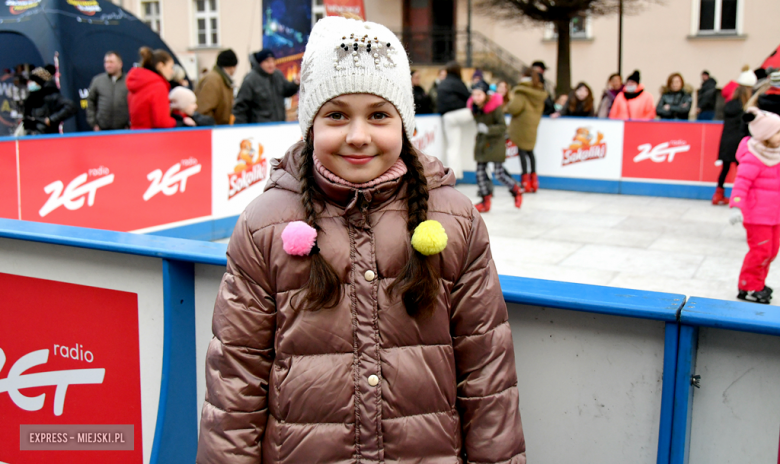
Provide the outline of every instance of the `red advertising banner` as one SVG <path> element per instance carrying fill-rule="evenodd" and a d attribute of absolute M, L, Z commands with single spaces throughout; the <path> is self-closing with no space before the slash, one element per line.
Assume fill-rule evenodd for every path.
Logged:
<path fill-rule="evenodd" d="M 365 21 L 365 15 L 364 0 L 324 0 L 324 4 L 327 16 L 339 16 L 348 13 L 354 14 L 359 16 Z"/>
<path fill-rule="evenodd" d="M 0 142 L 0 218 L 19 219 L 18 204 L 18 193 L 16 155 L 16 142 L 12 141 Z"/>
<path fill-rule="evenodd" d="M 137 294 L 0 273 L 0 292 L 3 296 L 3 322 L 0 326 L 0 462 L 39 464 L 74 462 L 89 464 L 117 463 L 126 464 L 141 464 L 143 460 L 141 410 L 138 317 Z M 46 430 L 46 425 L 61 429 L 63 425 L 87 424 L 91 433 L 102 433 L 103 428 L 115 430 L 117 425 L 133 427 L 132 451 L 88 451 L 92 445 L 98 447 L 94 434 L 38 434 L 25 438 L 40 449 L 33 451 L 20 451 L 20 425 L 35 425 L 36 430 Z M 84 451 L 43 451 L 46 445 L 66 446 L 66 441 Z M 109 439 L 119 441 L 130 434 L 111 434 Z"/>
<path fill-rule="evenodd" d="M 122 231 L 129 231 L 211 215 L 211 130 L 160 133 L 124 134 L 85 137 L 70 137 L 23 140 L 19 141 L 21 180 L 22 220 Z"/>
<path fill-rule="evenodd" d="M 716 182 L 721 166 L 716 165 L 722 128 L 721 124 L 666 122 L 640 122 L 626 121 L 624 131 L 622 178 L 676 180 L 698 182 Z M 733 171 L 727 181 L 732 182 L 735 174 Z"/>

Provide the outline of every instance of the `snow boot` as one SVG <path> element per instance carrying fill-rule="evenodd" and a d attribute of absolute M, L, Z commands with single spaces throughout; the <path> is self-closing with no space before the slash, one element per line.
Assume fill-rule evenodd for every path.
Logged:
<path fill-rule="evenodd" d="M 522 191 L 519 184 L 515 184 L 513 187 L 511 192 L 514 197 L 514 201 L 516 209 L 517 208 L 521 208 L 522 202 Z"/>
<path fill-rule="evenodd" d="M 475 207 L 480 213 L 484 213 L 489 212 L 489 211 L 491 207 L 491 201 L 492 195 L 488 195 L 484 196 L 481 203 L 476 204 Z"/>
<path fill-rule="evenodd" d="M 537 174 L 533 172 L 530 176 L 531 186 L 533 190 L 532 191 L 533 193 L 537 192 L 539 188 L 539 184 Z"/>
<path fill-rule="evenodd" d="M 527 193 L 532 193 L 534 192 L 532 188 L 531 177 L 529 174 L 523 174 L 521 177 L 521 181 L 523 190 Z"/>
<path fill-rule="evenodd" d="M 712 198 L 712 205 L 729 205 L 729 198 L 724 196 L 724 188 L 718 187 L 715 193 Z"/>
<path fill-rule="evenodd" d="M 769 304 L 771 299 L 771 294 L 767 291 L 765 286 L 764 290 L 758 291 L 751 291 L 739 290 L 737 298 L 745 301 L 750 302 L 762 304 Z"/>

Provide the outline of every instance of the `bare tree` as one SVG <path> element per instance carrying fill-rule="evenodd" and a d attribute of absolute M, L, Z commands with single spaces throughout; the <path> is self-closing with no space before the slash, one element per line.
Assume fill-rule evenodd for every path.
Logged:
<path fill-rule="evenodd" d="M 587 14 L 594 17 L 614 14 L 619 12 L 622 6 L 624 14 L 636 12 L 642 5 L 659 0 L 477 0 L 476 7 L 481 13 L 508 21 L 527 20 L 534 22 L 554 24 L 557 34 L 557 81 L 556 90 L 557 94 L 568 93 L 571 88 L 571 60 L 570 55 L 571 33 L 570 26 L 573 18 L 583 14 Z"/>

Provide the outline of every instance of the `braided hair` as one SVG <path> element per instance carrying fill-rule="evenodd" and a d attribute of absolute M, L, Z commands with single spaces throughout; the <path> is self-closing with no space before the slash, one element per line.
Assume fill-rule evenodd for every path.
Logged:
<path fill-rule="evenodd" d="M 388 295 L 398 291 L 409 315 L 422 318 L 429 317 L 433 312 L 435 299 L 439 289 L 439 278 L 438 271 L 426 257 L 412 248 L 408 241 L 411 256 L 395 280 L 387 289 Z M 311 255 L 311 265 L 309 281 L 293 298 L 293 306 L 296 310 L 313 311 L 335 307 L 341 299 L 342 291 L 341 282 L 338 275 L 333 268 L 319 252 Z M 417 153 L 404 132 L 400 157 L 408 168 L 403 180 L 407 188 L 407 205 L 408 213 L 407 230 L 411 236 L 417 226 L 427 219 L 429 193 L 423 167 L 418 158 Z M 299 177 L 302 188 L 301 201 L 305 211 L 307 224 L 320 231 L 317 221 L 317 204 L 323 205 L 323 195 L 316 185 L 314 178 L 313 138 L 311 132 L 302 151 L 303 160 L 299 169 Z M 303 300 L 303 305 L 298 307 L 296 300 Z"/>

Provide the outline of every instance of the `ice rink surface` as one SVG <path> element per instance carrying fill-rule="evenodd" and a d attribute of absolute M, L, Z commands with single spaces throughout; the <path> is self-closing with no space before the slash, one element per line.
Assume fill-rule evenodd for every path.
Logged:
<path fill-rule="evenodd" d="M 713 206 L 709 201 L 540 189 L 537 193 L 524 195 L 522 209 L 515 209 L 509 191 L 495 185 L 492 210 L 482 215 L 489 231 L 493 256 L 500 274 L 579 283 L 684 294 L 690 296 L 736 300 L 738 275 L 747 249 L 745 231 L 741 224 L 731 226 L 728 221 L 730 210 L 725 206 Z M 780 261 L 770 271 L 766 284 L 780 290 Z M 474 202 L 478 201 L 476 185 L 461 184 L 456 187 Z M 780 297 L 771 304 L 780 304 Z"/>
<path fill-rule="evenodd" d="M 727 206 L 713 206 L 709 201 L 610 194 L 602 194 L 540 189 L 537 193 L 524 195 L 522 208 L 517 210 L 507 189 L 495 186 L 492 211 L 482 214 L 489 231 L 493 256 L 500 274 L 654 291 L 681 293 L 686 295 L 731 300 L 736 300 L 738 275 L 747 249 L 745 230 L 741 224 L 731 226 L 728 221 L 731 212 Z M 780 268 L 771 268 L 766 284 L 774 288 L 780 288 Z M 460 185 L 456 188 L 476 202 L 478 198 L 475 185 Z M 771 304 L 780 304 L 780 297 Z"/>

